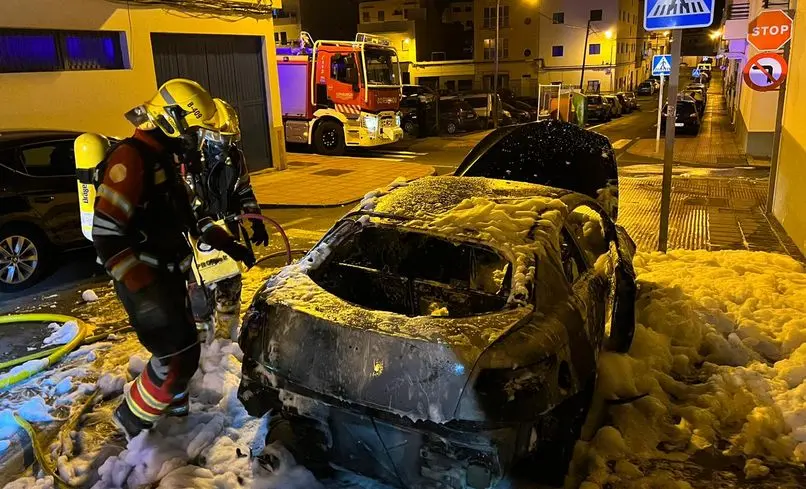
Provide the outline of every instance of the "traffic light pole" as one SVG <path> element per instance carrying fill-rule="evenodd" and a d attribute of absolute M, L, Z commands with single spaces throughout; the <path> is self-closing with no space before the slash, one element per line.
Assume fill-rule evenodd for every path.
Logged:
<path fill-rule="evenodd" d="M 669 79 L 667 102 L 667 108 L 666 133 L 662 187 L 661 208 L 658 250 L 662 252 L 667 252 L 671 197 L 672 177 L 672 171 L 674 156 L 675 127 L 677 107 L 677 95 L 680 71 L 680 59 L 682 39 L 682 29 L 674 29 L 671 49 L 672 59 L 671 73 Z"/>

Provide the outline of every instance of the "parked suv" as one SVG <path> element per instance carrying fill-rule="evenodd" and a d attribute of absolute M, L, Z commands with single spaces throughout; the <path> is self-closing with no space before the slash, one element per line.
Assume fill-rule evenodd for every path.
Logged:
<path fill-rule="evenodd" d="M 636 92 L 640 95 L 653 95 L 655 92 L 655 85 L 649 81 L 645 81 L 637 86 Z"/>
<path fill-rule="evenodd" d="M 605 122 L 611 120 L 612 117 L 610 105 L 606 102 L 602 96 L 598 95 L 589 95 L 586 97 L 587 105 L 587 119 L 594 119 Z"/>
<path fill-rule="evenodd" d="M 454 134 L 459 131 L 472 130 L 480 129 L 480 121 L 472 106 L 467 102 L 455 96 L 443 97 L 439 100 L 439 106 L 440 128 L 449 134 Z"/>
<path fill-rule="evenodd" d="M 57 256 L 53 251 L 88 246 L 89 242 L 82 236 L 78 200 L 74 151 L 74 142 L 79 133 L 59 131 L 26 130 L 0 131 L 0 291 L 7 292 L 22 290 L 33 285 L 47 273 Z"/>
<path fill-rule="evenodd" d="M 439 97 L 437 93 L 428 87 L 417 85 L 403 85 L 402 91 L 403 97 L 400 104 L 401 110 L 401 124 L 406 134 L 411 136 L 422 137 L 428 136 L 434 134 L 438 131 L 438 119 L 437 104 Z"/>

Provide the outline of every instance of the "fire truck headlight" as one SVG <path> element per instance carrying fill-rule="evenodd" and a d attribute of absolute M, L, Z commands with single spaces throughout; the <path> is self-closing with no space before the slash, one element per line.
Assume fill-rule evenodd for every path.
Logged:
<path fill-rule="evenodd" d="M 395 120 L 396 126 L 397 127 L 401 127 L 401 114 L 397 112 Z"/>
<path fill-rule="evenodd" d="M 368 131 L 372 132 L 376 132 L 378 128 L 378 117 L 375 115 L 364 115 L 364 124 Z"/>

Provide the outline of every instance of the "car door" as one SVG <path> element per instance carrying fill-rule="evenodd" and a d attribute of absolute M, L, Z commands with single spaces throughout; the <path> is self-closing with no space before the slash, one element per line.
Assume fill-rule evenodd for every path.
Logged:
<path fill-rule="evenodd" d="M 41 216 L 43 227 L 55 243 L 61 245 L 70 245 L 82 242 L 79 207 L 75 173 L 74 138 L 69 138 L 35 143 L 22 146 L 17 150 L 17 156 L 26 173 L 20 177 L 20 191 L 28 201 L 30 206 Z"/>
<path fill-rule="evenodd" d="M 589 338 L 598 351 L 605 334 L 605 314 L 610 293 L 610 277 L 612 273 L 613 261 L 607 229 L 608 224 L 600 209 L 588 204 L 583 204 L 571 209 L 566 220 L 560 247 L 568 249 L 569 261 L 574 267 L 567 272 L 567 276 L 572 283 L 573 294 L 583 306 L 583 313 Z"/>

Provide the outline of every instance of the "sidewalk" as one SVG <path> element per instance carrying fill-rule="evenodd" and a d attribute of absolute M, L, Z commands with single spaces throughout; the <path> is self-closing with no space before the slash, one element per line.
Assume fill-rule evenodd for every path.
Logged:
<path fill-rule="evenodd" d="M 251 175 L 251 180 L 259 204 L 264 207 L 332 207 L 350 204 L 359 200 L 370 191 L 388 184 L 397 178 L 401 177 L 411 180 L 434 174 L 436 170 L 431 166 L 412 163 L 400 163 L 389 161 L 367 160 L 351 157 L 330 157 L 309 154 L 289 153 L 288 170 L 276 171 L 271 170 Z"/>
<path fill-rule="evenodd" d="M 748 166 L 748 160 L 745 154 L 741 153 L 735 141 L 733 132 L 727 112 L 722 91 L 722 77 L 718 75 L 713 78 L 709 88 L 706 108 L 700 131 L 697 136 L 678 135 L 675 139 L 674 160 L 676 164 L 716 167 L 725 167 Z M 631 161 L 650 162 L 646 159 L 662 161 L 664 157 L 664 145 L 662 140 L 659 146 L 659 152 L 655 152 L 655 139 L 641 139 L 628 148 L 625 156 Z"/>
<path fill-rule="evenodd" d="M 776 222 L 768 220 L 763 209 L 766 203 L 768 180 L 736 177 L 721 178 L 716 177 L 676 176 L 673 178 L 668 249 L 744 250 L 777 252 L 790 255 L 797 259 L 804 260 L 798 249 Z M 641 178 L 631 177 L 620 177 L 620 207 L 619 223 L 625 227 L 640 249 L 646 251 L 657 251 L 662 180 L 661 175 Z"/>

